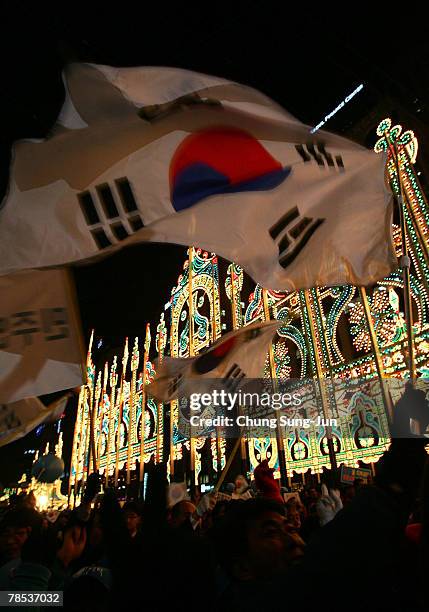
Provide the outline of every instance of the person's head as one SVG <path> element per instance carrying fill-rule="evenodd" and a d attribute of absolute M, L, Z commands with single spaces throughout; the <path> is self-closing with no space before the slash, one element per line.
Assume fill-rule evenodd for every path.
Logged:
<path fill-rule="evenodd" d="M 10 511 L 5 516 L 1 525 L 1 535 L 0 539 L 2 551 L 0 551 L 6 557 L 10 559 L 19 558 L 23 547 L 33 529 L 41 527 L 41 517 L 36 511 L 30 508 L 21 507 Z"/>
<path fill-rule="evenodd" d="M 195 505 L 189 500 L 181 500 L 172 507 L 170 511 L 170 523 L 171 527 L 176 528 L 181 526 L 188 521 L 196 509 Z"/>
<path fill-rule="evenodd" d="M 131 501 L 124 504 L 123 511 L 127 528 L 128 531 L 131 537 L 135 537 L 139 530 L 142 522 L 142 508 L 137 502 Z"/>
<path fill-rule="evenodd" d="M 310 487 L 308 490 L 308 497 L 310 501 L 316 501 L 318 500 L 320 496 L 319 492 L 316 487 Z"/>
<path fill-rule="evenodd" d="M 259 498 L 241 502 L 231 502 L 231 507 L 220 532 L 219 545 L 220 561 L 229 574 L 238 581 L 245 581 L 270 577 L 283 572 L 302 552 L 293 536 L 289 533 L 283 505 L 268 499 Z"/>
<path fill-rule="evenodd" d="M 245 491 L 248 487 L 248 483 L 246 479 L 243 475 L 242 476 L 241 474 L 236 477 L 234 482 L 235 488 L 235 492 L 237 493 L 241 493 Z"/>

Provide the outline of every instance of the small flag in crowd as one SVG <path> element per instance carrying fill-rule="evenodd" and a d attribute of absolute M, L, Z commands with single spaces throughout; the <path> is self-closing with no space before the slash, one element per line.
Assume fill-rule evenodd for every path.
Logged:
<path fill-rule="evenodd" d="M 282 325 L 282 321 L 270 321 L 254 323 L 235 331 L 228 333 L 211 346 L 208 350 L 194 358 L 175 358 L 165 357 L 155 365 L 156 375 L 154 380 L 147 388 L 148 393 L 163 402 L 168 402 L 177 398 L 189 397 L 191 393 L 203 390 L 207 393 L 210 389 L 210 382 L 221 384 L 224 389 L 232 393 L 238 390 L 246 379 L 262 377 L 264 366 L 269 345 L 277 329 Z"/>

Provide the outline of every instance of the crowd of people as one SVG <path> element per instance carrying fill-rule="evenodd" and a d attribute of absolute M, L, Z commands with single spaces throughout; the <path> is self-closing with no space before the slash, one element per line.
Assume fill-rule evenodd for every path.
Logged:
<path fill-rule="evenodd" d="M 89 476 L 81 503 L 76 509 L 62 511 L 53 523 L 36 510 L 36 499 L 31 493 L 16 499 L 13 506 L 6 509 L 0 520 L 0 590 L 60 590 L 64 592 L 64 608 L 71 611 L 126 610 L 266 610 L 316 606 L 345 610 L 424 611 L 428 606 L 425 581 L 428 575 L 427 491 L 428 483 L 426 438 L 411 436 L 392 439 L 389 449 L 376 465 L 376 474 L 371 484 L 359 482 L 338 489 L 331 473 L 330 482 L 304 487 L 296 495 L 284 495 L 265 460 L 257 467 L 251 485 L 241 476 L 222 494 L 185 497 L 169 506 L 165 465 L 159 464 L 151 470 L 144 504 L 135 500 L 119 503 L 115 490 L 106 488 L 100 495 L 100 478 L 97 473 Z M 421 413 L 422 421 L 429 421 L 426 413 Z M 408 409 L 405 402 L 398 412 Z"/>

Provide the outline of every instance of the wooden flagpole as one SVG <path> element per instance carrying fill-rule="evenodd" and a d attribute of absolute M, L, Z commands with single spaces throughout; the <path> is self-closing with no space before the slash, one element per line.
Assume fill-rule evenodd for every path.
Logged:
<path fill-rule="evenodd" d="M 242 434 L 240 433 L 231 452 L 223 470 L 214 488 L 214 493 L 218 492 L 230 468 L 236 454 L 241 444 L 242 438 Z"/>

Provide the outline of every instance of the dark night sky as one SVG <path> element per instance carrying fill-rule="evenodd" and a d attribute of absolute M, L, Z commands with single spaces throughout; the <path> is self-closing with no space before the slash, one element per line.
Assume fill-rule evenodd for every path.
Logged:
<path fill-rule="evenodd" d="M 3 6 L 0 21 L 1 78 L 0 92 L 0 192 L 6 185 L 10 143 L 17 138 L 45 136 L 55 120 L 63 100 L 61 69 L 67 61 L 87 61 L 118 66 L 135 65 L 155 65 L 176 66 L 229 78 L 258 88 L 280 103 L 290 112 L 306 123 L 315 125 L 361 82 L 366 84 L 365 94 L 357 98 L 326 127 L 333 131 L 342 131 L 344 125 L 365 113 L 365 105 L 386 95 L 395 97 L 410 113 L 424 120 L 429 110 L 429 43 L 422 27 L 404 12 L 399 24 L 397 15 L 342 14 L 332 9 L 312 7 L 292 10 L 290 4 L 277 1 L 253 2 L 233 2 L 225 3 L 159 3 L 139 3 L 124 1 L 117 3 L 82 2 L 58 3 L 8 2 Z M 84 331 L 87 337 L 92 326 L 104 338 L 107 348 L 121 344 L 124 336 L 142 335 L 146 321 L 156 321 L 180 272 L 186 249 L 177 246 L 143 245 L 122 252 L 99 263 L 74 269 Z M 19 476 L 23 470 L 23 449 L 41 443 L 34 433 L 25 439 L 0 450 L 0 481 L 6 482 Z M 75 407 L 68 405 L 65 431 L 70 439 Z M 42 434 L 49 438 L 50 427 Z M 359 10 L 356 4 L 348 10 Z"/>

